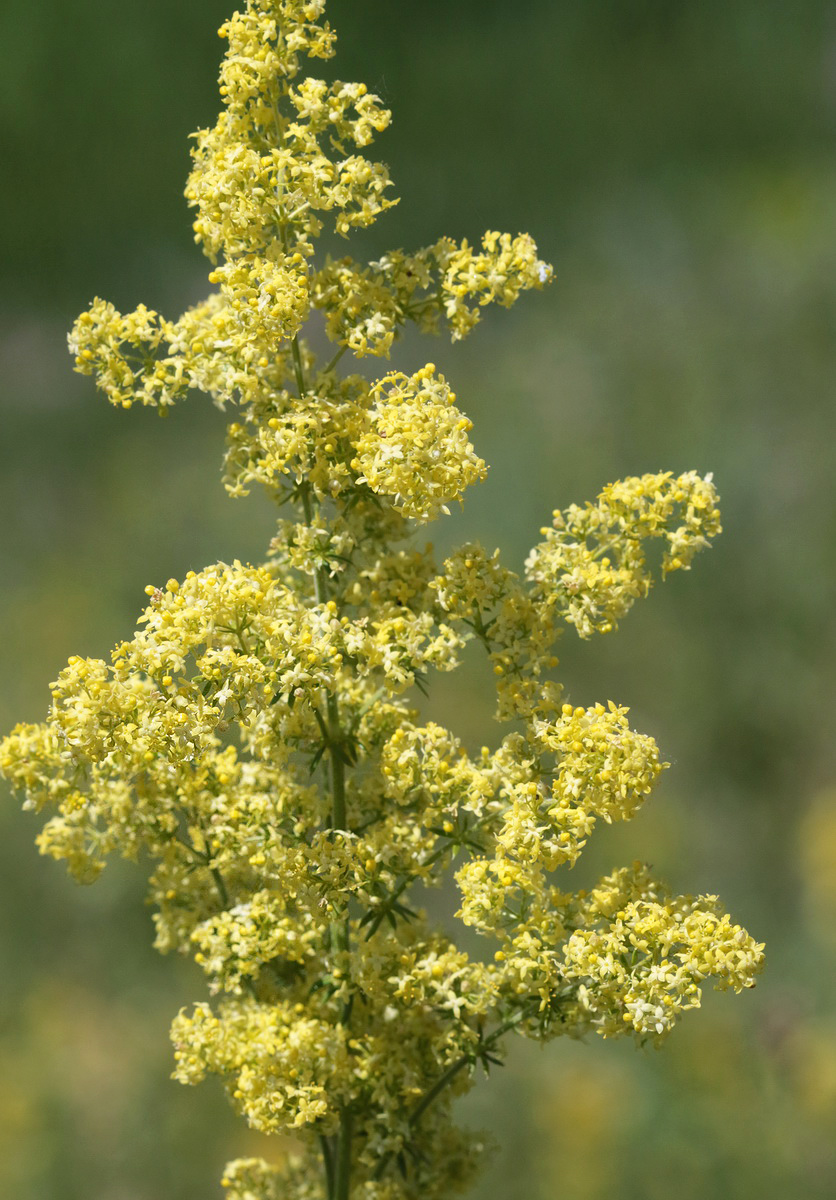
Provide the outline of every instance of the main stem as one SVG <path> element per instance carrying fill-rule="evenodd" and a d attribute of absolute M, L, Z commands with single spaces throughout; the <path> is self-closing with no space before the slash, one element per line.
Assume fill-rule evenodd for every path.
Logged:
<path fill-rule="evenodd" d="M 327 698 L 327 717 L 328 749 L 331 767 L 332 828 L 334 832 L 347 829 L 345 774 L 345 761 L 337 691 L 332 689 Z M 342 1108 L 335 1152 L 332 1159 L 329 1151 L 325 1158 L 326 1174 L 330 1200 L 349 1200 L 351 1167 L 352 1119 L 350 1109 Z M 347 915 L 331 923 L 332 951 L 346 955 L 350 947 L 349 922 Z M 307 391 L 298 339 L 295 335 L 291 343 L 294 372 L 300 400 L 304 399 Z M 328 577 L 324 567 L 318 567 L 313 574 L 316 604 L 325 605 L 329 599 Z M 301 487 L 301 500 L 306 523 L 310 526 L 313 522 L 313 508 L 309 483 Z M 341 1021 L 347 1025 L 350 1015 L 350 1002 L 343 1005 Z"/>

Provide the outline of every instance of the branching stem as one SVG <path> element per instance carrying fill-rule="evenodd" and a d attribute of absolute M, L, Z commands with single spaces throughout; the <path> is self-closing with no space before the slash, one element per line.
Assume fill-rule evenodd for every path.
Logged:
<path fill-rule="evenodd" d="M 344 345 L 336 352 L 325 368 L 323 374 L 328 374 L 333 371 L 343 356 L 347 351 L 348 347 Z"/>
<path fill-rule="evenodd" d="M 513 1028 L 522 1020 L 524 1013 L 520 1011 L 496 1029 L 487 1038 L 481 1039 L 474 1049 L 456 1059 L 443 1073 L 414 1106 L 408 1117 L 408 1124 L 413 1127 L 417 1126 L 424 1114 L 436 1099 L 452 1082 L 465 1067 L 476 1064 L 489 1050 L 493 1049 L 499 1039 Z M 391 1152 L 379 1161 L 374 1175 L 374 1179 L 381 1179 L 392 1157 Z"/>

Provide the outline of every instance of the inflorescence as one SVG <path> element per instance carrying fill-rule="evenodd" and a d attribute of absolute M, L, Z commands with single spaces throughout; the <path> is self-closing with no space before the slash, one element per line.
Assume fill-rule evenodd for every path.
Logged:
<path fill-rule="evenodd" d="M 653 739 L 632 730 L 622 706 L 568 704 L 554 675 L 556 641 L 569 625 L 583 638 L 611 631 L 653 582 L 644 549 L 660 538 L 662 574 L 684 569 L 721 529 L 711 476 L 651 474 L 607 486 L 595 502 L 556 513 L 518 575 L 477 544 L 460 548 L 439 567 L 414 536 L 486 473 L 453 390 L 431 363 L 410 376 L 392 370 L 375 382 L 337 370 L 343 355 L 387 357 L 405 325 L 465 338 L 490 302 L 507 306 L 553 276 L 529 237 L 487 232 L 478 248 L 446 238 L 416 253 L 394 252 L 370 264 L 314 256 L 319 235 L 367 226 L 394 204 L 387 168 L 362 153 L 391 117 L 365 86 L 303 77 L 303 61 L 332 57 L 336 37 L 324 19 L 324 0 L 249 0 L 219 31 L 230 43 L 221 72 L 222 112 L 214 128 L 197 133 L 187 194 L 216 291 L 174 322 L 142 306 L 127 315 L 96 299 L 69 337 L 76 364 L 118 406 L 170 406 L 196 389 L 232 411 L 223 481 L 233 497 L 260 485 L 285 509 L 263 565 L 218 564 L 149 590 L 137 633 L 106 660 L 72 658 L 56 683 L 48 721 L 18 727 L 0 745 L 0 769 L 33 808 L 51 811 L 38 845 L 87 883 L 112 853 L 151 860 L 157 947 L 195 956 L 215 997 L 174 1019 L 176 1078 L 191 1084 L 211 1073 L 224 1078 L 232 1103 L 255 1129 L 299 1136 L 302 1153 L 280 1166 L 249 1158 L 226 1167 L 228 1200 L 438 1200 L 467 1185 L 480 1142 L 451 1124 L 451 1100 L 470 1086 L 476 1066 L 498 1061 L 510 1030 L 539 1040 L 592 1033 L 660 1042 L 684 1010 L 698 1006 L 704 980 L 736 991 L 753 985 L 763 951 L 711 896 L 674 896 L 640 863 L 612 872 L 589 891 L 572 893 L 566 878 L 597 824 L 632 818 L 666 766 Z M 450 730 L 420 720 L 408 697 L 434 670 L 451 671 L 472 639 L 483 645 L 496 685 L 498 718 L 510 728 L 496 747 L 471 756 Z M 460 895 L 459 919 L 479 935 L 483 953 L 466 952 L 411 905 L 414 885 L 436 885 L 452 870 Z M 334 352 L 322 365 L 300 334 L 317 309 Z"/>

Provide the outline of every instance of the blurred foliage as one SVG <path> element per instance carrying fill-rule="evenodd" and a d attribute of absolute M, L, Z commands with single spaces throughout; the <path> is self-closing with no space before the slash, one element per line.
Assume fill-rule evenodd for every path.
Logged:
<path fill-rule="evenodd" d="M 479 1195 L 524 1198 L 742 1200 L 834 1195 L 836 1094 L 836 758 L 832 733 L 836 668 L 836 504 L 834 498 L 836 20 L 828 0 L 698 0 L 530 0 L 424 0 L 418 5 L 328 0 L 341 39 L 337 73 L 367 81 L 394 108 L 395 126 L 380 145 L 404 201 L 364 238 L 369 250 L 426 244 L 442 233 L 477 237 L 485 227 L 530 231 L 558 271 L 550 293 L 490 317 L 461 348 L 404 341 L 397 366 L 412 370 L 431 356 L 453 380 L 492 474 L 444 532 L 450 542 L 481 537 L 518 563 L 553 508 L 592 497 L 607 480 L 650 470 L 713 470 L 723 496 L 726 534 L 689 577 L 672 580 L 632 613 L 616 637 L 562 645 L 563 673 L 576 702 L 610 698 L 632 705 L 634 725 L 654 734 L 675 768 L 637 821 L 597 836 L 595 869 L 647 857 L 678 890 L 719 890 L 738 919 L 769 943 L 769 967 L 755 997 L 713 999 L 656 1055 L 609 1045 L 516 1046 L 502 1075 L 468 1101 L 473 1121 L 493 1128 L 502 1147 Z M 137 8 L 106 0 L 8 0 L 0 49 L 0 151 L 5 170 L 0 227 L 0 512 L 0 727 L 44 714 L 48 684 L 71 653 L 103 654 L 132 628 L 146 585 L 224 557 L 258 558 L 269 535 L 271 513 L 253 500 L 230 504 L 218 483 L 223 417 L 196 399 L 162 423 L 147 412 L 117 413 L 70 371 L 63 332 L 95 293 L 129 308 L 141 300 L 175 314 L 207 288 L 181 193 L 188 165 L 186 134 L 213 119 L 222 0 L 148 0 Z M 221 1162 L 256 1146 L 209 1084 L 192 1093 L 169 1082 L 168 1021 L 202 990 L 194 971 L 152 953 L 140 871 L 116 865 L 94 891 L 79 890 L 33 851 L 34 821 L 7 801 L 0 812 L 4 851 L 0 978 L 0 1192 L 24 1200 L 183 1200 L 217 1195 Z M 490 716 L 484 677 L 476 665 L 464 689 L 442 679 L 433 708 L 479 744 Z"/>

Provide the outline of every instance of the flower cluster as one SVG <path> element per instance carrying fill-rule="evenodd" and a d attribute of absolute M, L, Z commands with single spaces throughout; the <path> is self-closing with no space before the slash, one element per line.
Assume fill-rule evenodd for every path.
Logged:
<path fill-rule="evenodd" d="M 344 234 L 354 227 L 367 225 L 394 202 L 383 195 L 391 184 L 385 167 L 351 152 L 351 146 L 363 148 L 390 123 L 390 114 L 363 84 L 334 83 L 308 78 L 294 88 L 304 57 L 332 58 L 335 36 L 326 24 L 320 24 L 325 0 L 251 0 L 244 12 L 236 12 L 218 32 L 230 42 L 221 73 L 221 94 L 225 106 L 214 128 L 196 133 L 195 164 L 185 194 L 198 211 L 194 233 L 211 259 L 261 253 L 273 246 L 279 229 L 287 233 L 294 248 L 311 253 L 310 240 L 323 229 L 318 213 L 334 212 L 336 231 Z"/>
<path fill-rule="evenodd" d="M 454 407 L 455 396 L 442 376 L 436 377 L 434 365 L 429 364 L 410 377 L 397 373 L 385 376 L 373 388 L 369 427 L 356 442 L 356 457 L 350 465 L 359 472 L 358 483 L 365 483 L 377 494 L 391 496 L 394 508 L 402 514 L 425 522 L 434 519 L 440 511 L 447 512 L 447 503 L 460 498 L 465 488 L 485 475 L 485 463 L 476 456 L 467 436 L 472 423 Z"/>
<path fill-rule="evenodd" d="M 526 563 L 526 574 L 537 594 L 583 637 L 612 631 L 637 598 L 647 595 L 652 582 L 642 542 L 661 537 L 666 543 L 661 566 L 663 575 L 678 569 L 688 569 L 695 554 L 709 544 L 708 539 L 721 532 L 716 492 L 710 475 L 703 478 L 693 471 L 676 478 L 669 472 L 624 480 L 604 488 L 596 502 L 555 512 L 552 528 L 544 528 L 545 541 L 534 547 Z"/>
<path fill-rule="evenodd" d="M 369 223 L 391 206 L 387 169 L 361 155 L 390 117 L 363 85 L 301 76 L 304 58 L 329 59 L 336 43 L 321 0 L 249 0 L 220 30 L 230 43 L 220 76 L 224 109 L 214 129 L 198 132 L 187 193 L 217 291 L 173 323 L 142 306 L 126 316 L 99 299 L 78 320 L 69 340 L 79 372 L 92 375 L 113 404 L 167 407 L 195 389 L 235 411 L 229 426 L 224 482 L 234 497 L 260 485 L 283 509 L 264 564 L 220 563 L 149 588 L 137 631 L 106 659 L 72 658 L 55 684 L 47 721 L 18 727 L 0 743 L 0 771 L 34 808 L 51 811 L 38 843 L 83 881 L 94 880 L 111 854 L 151 862 L 157 948 L 194 956 L 214 998 L 175 1018 L 176 1079 L 192 1084 L 212 1073 L 223 1078 L 233 1105 L 255 1129 L 299 1137 L 302 1154 L 279 1167 L 249 1158 L 228 1165 L 223 1182 L 230 1200 L 441 1200 L 471 1180 L 482 1144 L 451 1123 L 452 1099 L 470 1087 L 476 1068 L 498 1062 L 511 1030 L 539 1039 L 586 1033 L 660 1041 L 710 978 L 721 988 L 749 987 L 761 966 L 762 948 L 709 897 L 674 897 L 641 865 L 613 873 L 588 892 L 570 892 L 566 877 L 598 823 L 631 818 L 665 767 L 654 739 L 630 729 L 623 706 L 565 702 L 553 647 L 567 624 L 582 636 L 609 631 L 651 584 L 646 544 L 662 539 L 661 573 L 684 568 L 720 529 L 711 477 L 648 475 L 609 485 L 594 503 L 557 513 L 519 575 L 477 544 L 454 550 L 442 565 L 409 539 L 486 474 L 453 391 L 433 366 L 371 380 L 337 371 L 343 355 L 387 357 L 406 322 L 461 339 L 492 301 L 504 306 L 552 278 L 529 236 L 486 233 L 479 251 L 446 238 L 412 255 L 398 250 L 364 266 L 348 258 L 316 262 L 315 243 L 328 220 L 339 234 Z M 483 646 L 496 687 L 497 717 L 514 725 L 495 746 L 470 755 L 453 732 L 413 710 L 408 692 L 456 665 L 469 640 Z M 482 938 L 488 952 L 467 951 L 430 923 L 414 896 L 452 872 L 460 891 L 459 919 Z M 322 365 L 301 336 L 312 308 L 321 311 L 336 354 Z"/>
<path fill-rule="evenodd" d="M 718 990 L 747 988 L 759 966 L 760 948 L 723 912 L 716 897 L 671 897 L 665 888 L 651 878 L 646 867 L 637 863 L 604 879 L 590 895 L 581 899 L 576 917 L 579 927 L 572 932 L 562 949 L 562 977 L 578 982 L 573 1016 L 581 1030 L 584 1026 L 609 1034 L 617 1033 L 620 1022 L 640 1035 L 660 1038 L 672 1028 L 680 1012 L 700 1005 L 700 981 L 712 975 Z"/>
<path fill-rule="evenodd" d="M 364 267 L 347 257 L 327 264 L 315 277 L 312 302 L 326 314 L 326 327 L 330 340 L 353 351 L 357 356 L 370 355 L 389 357 L 391 346 L 401 327 L 411 320 L 424 332 L 436 332 L 445 318 L 453 341 L 464 338 L 480 320 L 480 308 L 496 300 L 508 308 L 523 290 L 544 287 L 552 278 L 552 268 L 537 258 L 536 246 L 528 234 L 515 237 L 490 231 L 482 238 L 482 254 L 475 254 L 465 239 L 458 245 L 449 237 L 411 255 L 397 250 Z"/>

